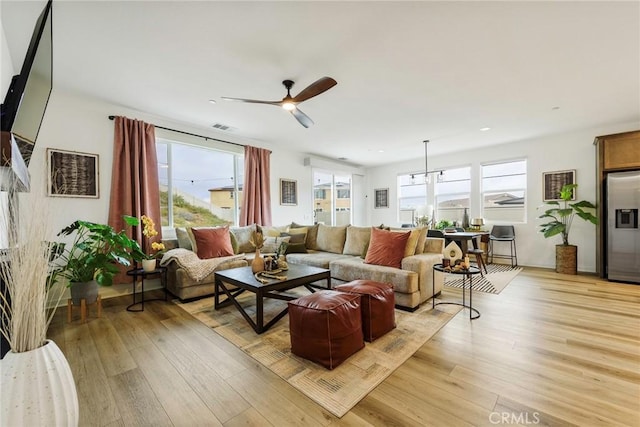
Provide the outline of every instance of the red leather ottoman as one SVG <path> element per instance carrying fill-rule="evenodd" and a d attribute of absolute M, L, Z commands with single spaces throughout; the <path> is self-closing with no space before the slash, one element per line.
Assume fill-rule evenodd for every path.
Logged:
<path fill-rule="evenodd" d="M 360 296 L 331 290 L 323 290 L 288 302 L 291 344 L 292 353 L 317 363 L 329 369 L 333 369 L 359 350 L 364 347 L 361 320 Z"/>
<path fill-rule="evenodd" d="M 369 280 L 356 280 L 335 287 L 337 291 L 357 294 L 361 295 L 362 327 L 365 341 L 371 342 L 395 328 L 395 298 L 393 289 L 393 285 Z"/>

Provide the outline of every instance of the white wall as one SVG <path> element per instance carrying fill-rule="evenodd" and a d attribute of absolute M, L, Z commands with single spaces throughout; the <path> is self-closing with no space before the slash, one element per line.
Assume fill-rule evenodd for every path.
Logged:
<path fill-rule="evenodd" d="M 122 115 L 147 121 L 158 125 L 250 145 L 271 149 L 272 178 L 271 183 L 273 224 L 283 224 L 294 221 L 308 224 L 312 218 L 312 167 L 303 165 L 306 154 L 282 149 L 272 145 L 218 133 L 212 130 L 194 127 L 68 92 L 64 92 L 54 87 L 30 166 L 32 180 L 46 180 L 45 152 L 47 147 L 98 154 L 100 173 L 100 199 L 51 198 L 52 230 L 58 230 L 77 219 L 99 222 L 107 222 L 112 158 L 113 122 L 106 118 L 110 115 Z M 542 172 L 569 169 L 577 169 L 578 198 L 595 201 L 595 149 L 592 143 L 595 136 L 639 129 L 640 123 L 626 123 L 535 139 L 459 153 L 454 156 L 429 157 L 430 168 L 442 168 L 471 164 L 474 176 L 479 176 L 479 163 L 499 160 L 526 157 L 528 161 L 528 189 L 527 223 L 516 225 L 520 264 L 547 267 L 554 267 L 554 245 L 559 242 L 555 239 L 544 239 L 538 232 L 537 208 L 542 202 L 541 182 Z M 354 177 L 354 225 L 386 224 L 398 226 L 396 177 L 400 173 L 423 170 L 424 159 L 416 159 L 411 161 L 367 169 L 364 176 Z M 579 246 L 578 268 L 582 271 L 595 271 L 595 227 L 579 220 L 574 223 L 570 242 Z M 299 201 L 297 206 L 280 206 L 279 201 L 279 178 L 298 180 Z M 390 188 L 390 209 L 373 209 L 373 188 Z M 472 202 L 470 217 L 479 216 L 479 202 Z M 6 81 L 6 70 L 3 63 L 2 82 Z M 357 187 L 366 189 L 358 195 Z"/>
<path fill-rule="evenodd" d="M 480 164 L 495 161 L 522 158 L 527 158 L 527 223 L 515 224 L 518 259 L 520 265 L 555 268 L 555 245 L 561 243 L 561 237 L 546 239 L 539 233 L 539 208 L 542 204 L 542 172 L 575 169 L 578 186 L 577 193 L 578 200 L 587 200 L 595 203 L 596 185 L 596 151 L 593 141 L 596 136 L 629 131 L 640 129 L 640 122 L 635 122 L 608 126 L 602 126 L 591 129 L 533 139 L 457 153 L 453 155 L 429 157 L 429 170 L 466 165 L 471 165 L 472 173 L 472 194 L 479 194 Z M 375 224 L 399 225 L 397 218 L 397 174 L 424 171 L 424 158 L 367 169 L 367 209 L 369 213 L 368 223 Z M 576 217 L 570 233 L 569 242 L 578 246 L 578 270 L 586 272 L 595 272 L 596 233 L 593 225 Z M 386 209 L 373 209 L 373 189 L 389 187 L 390 193 L 390 207 Z M 471 218 L 481 216 L 479 197 L 472 198 L 469 214 Z"/>

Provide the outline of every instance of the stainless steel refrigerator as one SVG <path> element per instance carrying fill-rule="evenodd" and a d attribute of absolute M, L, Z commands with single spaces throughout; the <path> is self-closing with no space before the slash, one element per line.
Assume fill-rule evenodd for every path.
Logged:
<path fill-rule="evenodd" d="M 640 284 L 640 232 L 638 215 L 640 210 L 640 171 L 634 171 L 609 173 L 606 178 L 606 213 L 607 217 L 606 242 L 607 279 L 611 280 L 636 283 Z"/>

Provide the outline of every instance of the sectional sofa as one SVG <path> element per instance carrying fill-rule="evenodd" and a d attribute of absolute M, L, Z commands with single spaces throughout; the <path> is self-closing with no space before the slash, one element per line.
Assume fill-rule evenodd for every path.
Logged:
<path fill-rule="evenodd" d="M 424 301 L 441 292 L 444 279 L 442 273 L 436 272 L 434 285 L 432 267 L 441 261 L 445 239 L 428 237 L 425 229 L 403 229 L 385 230 L 385 234 L 371 227 L 308 225 L 293 224 L 276 227 L 262 227 L 254 224 L 246 227 L 230 227 L 231 239 L 234 243 L 234 252 L 246 255 L 244 260 L 234 256 L 221 261 L 212 273 L 200 280 L 195 280 L 176 262 L 162 260 L 168 269 L 168 290 L 181 299 L 189 299 L 215 293 L 214 279 L 215 271 L 247 265 L 247 259 L 252 259 L 255 250 L 250 237 L 259 229 L 267 239 L 261 253 L 274 251 L 280 241 L 291 241 L 286 257 L 287 263 L 302 264 L 329 269 L 333 281 L 345 282 L 360 279 L 366 279 L 393 284 L 397 308 L 414 310 Z M 163 241 L 170 248 L 193 249 L 186 230 L 176 229 L 176 238 Z M 386 242 L 381 245 L 380 235 L 398 240 L 401 234 L 406 241 L 401 250 L 384 254 Z M 383 251 L 382 259 L 371 256 L 374 249 L 370 244 Z M 397 259 L 398 263 L 394 266 L 386 265 L 386 256 Z M 165 256 L 171 255 L 171 250 Z M 387 233 L 400 233 L 392 235 Z"/>

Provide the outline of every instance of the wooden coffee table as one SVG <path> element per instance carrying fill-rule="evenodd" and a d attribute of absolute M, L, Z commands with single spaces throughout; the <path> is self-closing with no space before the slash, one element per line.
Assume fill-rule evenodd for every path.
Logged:
<path fill-rule="evenodd" d="M 316 292 L 311 283 L 325 279 L 327 280 L 327 289 L 331 289 L 331 283 L 330 270 L 298 264 L 289 264 L 288 270 L 276 274 L 286 276 L 285 280 L 269 279 L 267 283 L 262 283 L 256 280 L 250 266 L 223 270 L 215 273 L 215 299 L 214 308 L 217 310 L 232 304 L 237 308 L 240 313 L 258 334 L 265 332 L 288 312 L 288 306 L 264 325 L 264 319 L 263 306 L 264 298 L 270 298 L 288 301 L 296 298 L 299 296 L 288 295 L 282 292 L 301 286 L 305 287 L 312 292 Z M 256 320 L 254 321 L 236 298 L 246 291 L 256 294 Z M 220 302 L 221 291 L 228 297 Z"/>

